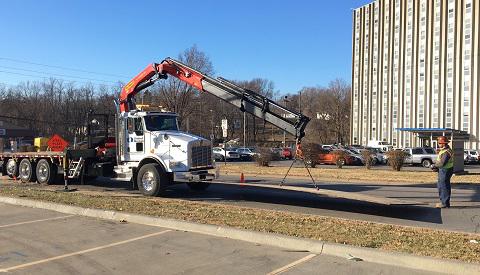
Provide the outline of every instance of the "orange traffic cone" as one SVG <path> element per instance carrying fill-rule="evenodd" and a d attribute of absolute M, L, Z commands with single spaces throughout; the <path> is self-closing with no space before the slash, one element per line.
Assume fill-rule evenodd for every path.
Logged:
<path fill-rule="evenodd" d="M 245 180 L 243 172 L 242 172 L 240 176 L 240 182 L 242 186 L 245 182 Z"/>

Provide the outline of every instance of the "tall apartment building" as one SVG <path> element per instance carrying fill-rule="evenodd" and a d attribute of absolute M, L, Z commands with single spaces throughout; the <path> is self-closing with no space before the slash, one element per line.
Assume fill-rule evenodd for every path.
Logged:
<path fill-rule="evenodd" d="M 479 149 L 480 126 L 479 128 L 480 82 L 480 45 L 480 0 L 378 0 L 353 11 L 352 107 L 351 114 L 351 144 L 365 144 L 370 140 L 385 140 L 399 147 L 420 146 L 420 142 L 412 133 L 395 130 L 399 128 L 449 128 L 465 131 L 470 134 L 470 140 L 464 144 L 466 148 Z"/>

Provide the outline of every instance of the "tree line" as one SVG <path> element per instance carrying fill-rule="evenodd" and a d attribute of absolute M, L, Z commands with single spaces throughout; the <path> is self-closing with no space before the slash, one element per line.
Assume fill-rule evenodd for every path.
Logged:
<path fill-rule="evenodd" d="M 31 129 L 36 136 L 50 136 L 56 133 L 71 141 L 84 139 L 88 112 L 108 114 L 112 114 L 111 126 L 113 126 L 113 115 L 115 111 L 113 100 L 118 97 L 123 83 L 111 86 L 87 84 L 81 85 L 59 79 L 52 78 L 44 81 L 27 81 L 14 86 L 0 85 L 0 120 L 19 126 Z M 241 145 L 244 138 L 244 120 L 246 131 L 245 139 L 248 146 L 267 142 L 280 145 L 283 140 L 283 132 L 271 125 L 249 114 L 244 115 L 240 110 L 210 94 L 201 92 L 173 77 L 161 81 L 139 93 L 136 98 L 137 104 L 156 106 L 178 114 L 180 129 L 220 142 L 227 140 L 237 140 Z M 348 143 L 350 116 L 350 87 L 344 80 L 334 80 L 326 87 L 306 87 L 295 93 L 283 94 L 276 90 L 273 82 L 267 79 L 257 78 L 250 80 L 231 80 L 235 84 L 258 93 L 276 101 L 277 103 L 310 117 L 311 121 L 307 127 L 305 140 L 321 144 L 340 143 Z M 205 53 L 194 46 L 179 54 L 178 60 L 208 75 L 215 75 L 213 64 Z M 224 140 L 222 136 L 221 119 L 228 119 L 228 136 Z M 287 135 L 287 143 L 292 143 L 293 137 Z"/>

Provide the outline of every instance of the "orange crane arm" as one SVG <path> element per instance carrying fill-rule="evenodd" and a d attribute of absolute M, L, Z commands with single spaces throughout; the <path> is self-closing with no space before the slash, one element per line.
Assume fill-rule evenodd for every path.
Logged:
<path fill-rule="evenodd" d="M 203 91 L 202 81 L 204 77 L 201 73 L 190 68 L 180 66 L 172 61 L 171 59 L 166 59 L 159 64 L 155 63 L 149 65 L 128 83 L 123 88 L 120 95 L 120 112 L 127 112 L 135 108 L 133 100 L 132 100 L 138 92 L 154 84 L 154 82 L 160 79 L 166 79 L 168 74 L 173 76 L 202 91 Z"/>

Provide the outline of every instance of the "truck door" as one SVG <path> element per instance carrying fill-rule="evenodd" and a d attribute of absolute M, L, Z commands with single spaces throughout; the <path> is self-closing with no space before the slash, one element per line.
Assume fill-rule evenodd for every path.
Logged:
<path fill-rule="evenodd" d="M 144 152 L 144 134 L 142 118 L 129 117 L 127 121 L 127 141 L 128 145 L 127 150 L 128 150 L 127 154 L 129 155 L 128 160 L 131 161 L 139 161 L 143 158 Z"/>

